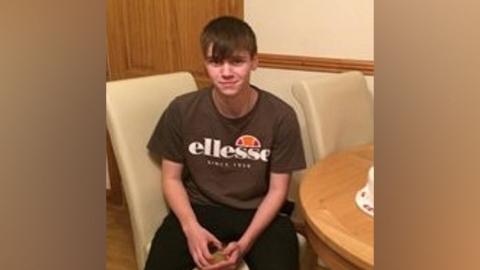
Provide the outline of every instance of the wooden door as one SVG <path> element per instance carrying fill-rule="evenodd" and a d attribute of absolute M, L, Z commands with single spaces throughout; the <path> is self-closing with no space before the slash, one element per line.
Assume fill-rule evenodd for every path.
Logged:
<path fill-rule="evenodd" d="M 230 15 L 243 18 L 243 0 L 111 0 L 107 0 L 107 42 L 108 52 L 107 61 L 109 80 L 113 80 L 178 71 L 190 71 L 194 76 L 201 87 L 207 82 L 203 67 L 199 39 L 200 32 L 205 24 L 213 18 L 223 15 Z"/>

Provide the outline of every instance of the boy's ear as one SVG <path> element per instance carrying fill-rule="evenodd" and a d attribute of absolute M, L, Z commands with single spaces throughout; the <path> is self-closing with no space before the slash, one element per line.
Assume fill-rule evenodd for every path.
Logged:
<path fill-rule="evenodd" d="M 255 54 L 252 58 L 252 69 L 250 70 L 255 70 L 258 66 L 259 63 L 258 54 Z"/>

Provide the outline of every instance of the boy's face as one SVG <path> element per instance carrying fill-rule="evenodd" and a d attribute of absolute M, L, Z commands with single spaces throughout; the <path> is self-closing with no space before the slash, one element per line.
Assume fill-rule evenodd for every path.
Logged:
<path fill-rule="evenodd" d="M 249 52 L 245 50 L 235 52 L 232 57 L 223 60 L 216 63 L 212 57 L 212 45 L 210 45 L 206 55 L 205 64 L 208 75 L 212 81 L 216 90 L 222 95 L 231 97 L 235 96 L 242 91 L 249 88 L 250 78 L 250 74 L 252 70 L 255 70 L 258 64 L 258 59 L 255 55 L 252 59 Z"/>

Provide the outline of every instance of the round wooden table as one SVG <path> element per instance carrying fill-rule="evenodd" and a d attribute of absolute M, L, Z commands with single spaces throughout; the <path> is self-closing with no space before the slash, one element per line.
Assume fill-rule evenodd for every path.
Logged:
<path fill-rule="evenodd" d="M 373 163 L 373 145 L 363 145 L 331 155 L 317 163 L 306 171 L 304 178 L 300 183 L 299 199 L 303 214 L 306 221 L 306 234 L 316 253 L 331 269 L 373 269 L 374 257 L 373 251 L 374 229 L 373 217 L 368 216 L 358 208 L 355 202 L 355 194 L 366 184 L 368 169 Z"/>

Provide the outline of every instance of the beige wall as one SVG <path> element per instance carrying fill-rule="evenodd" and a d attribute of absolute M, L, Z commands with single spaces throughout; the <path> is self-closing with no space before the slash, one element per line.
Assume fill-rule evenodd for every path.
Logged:
<path fill-rule="evenodd" d="M 373 0 L 339 0 L 335 1 L 313 0 L 298 0 L 294 1 L 282 0 L 264 0 L 260 1 L 244 0 L 244 18 L 254 29 L 257 35 L 259 52 L 268 53 L 322 57 L 368 60 L 374 60 L 373 11 Z M 324 73 L 293 71 L 260 68 L 253 74 L 252 83 L 264 88 L 275 87 L 290 87 L 292 81 L 315 75 L 328 76 L 329 74 Z M 366 80 L 373 94 L 373 77 L 367 75 Z"/>
<path fill-rule="evenodd" d="M 244 18 L 256 31 L 261 52 L 341 58 L 347 58 L 369 60 L 373 60 L 373 0 L 337 0 L 333 1 L 317 0 L 264 0 L 260 1 L 250 0 L 244 0 Z"/>

